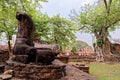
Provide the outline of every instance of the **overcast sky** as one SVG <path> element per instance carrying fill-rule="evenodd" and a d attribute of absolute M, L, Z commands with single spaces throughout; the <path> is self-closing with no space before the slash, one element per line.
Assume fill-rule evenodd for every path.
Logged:
<path fill-rule="evenodd" d="M 73 10 L 73 9 L 77 11 L 75 12 L 79 12 L 80 11 L 80 7 L 84 5 L 85 4 L 89 4 L 87 3 L 92 4 L 98 1 L 96 0 L 48 0 L 48 3 L 42 3 L 42 7 L 44 7 L 40 10 L 44 13 L 46 13 L 50 16 L 53 16 L 57 14 L 60 14 L 60 16 L 68 19 L 69 17 L 69 13 L 70 15 L 71 10 Z M 77 34 L 76 32 L 77 40 L 81 40 L 86 42 L 90 45 L 92 45 L 93 40 L 92 35 L 88 34 L 81 34 L 79 31 Z M 111 35 L 113 39 L 120 39 L 120 30 L 119 30 L 112 32 Z"/>
<path fill-rule="evenodd" d="M 91 4 L 95 2 L 97 0 L 48 0 L 48 3 L 44 3 L 42 4 L 43 8 L 42 7 L 42 12 L 46 13 L 50 16 L 55 16 L 53 15 L 59 14 L 63 17 L 68 18 L 69 16 L 67 15 L 69 15 L 71 10 L 75 9 L 76 11 L 80 11 L 80 7 L 84 5 L 85 4 L 91 3 L 89 4 Z"/>

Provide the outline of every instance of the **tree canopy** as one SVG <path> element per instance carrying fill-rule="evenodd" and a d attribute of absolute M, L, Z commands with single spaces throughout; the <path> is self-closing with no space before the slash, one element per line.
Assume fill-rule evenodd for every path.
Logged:
<path fill-rule="evenodd" d="M 35 37 L 39 37 L 42 41 L 43 40 L 47 41 L 51 43 L 56 43 L 62 46 L 63 46 L 63 48 L 74 41 L 75 41 L 75 36 L 74 32 L 76 31 L 74 24 L 71 21 L 61 17 L 58 15 L 51 17 L 50 17 L 46 14 L 41 13 L 40 10 L 42 6 L 40 5 L 42 1 L 43 2 L 47 2 L 47 0 L 15 0 L 17 1 L 11 0 L 0 0 L 0 14 L 1 12 L 0 17 L 0 34 L 5 33 L 7 37 L 7 39 L 9 43 L 8 45 L 10 45 L 10 40 L 12 39 L 12 35 L 16 34 L 17 30 L 17 21 L 15 17 L 17 11 L 22 11 L 26 12 L 26 13 L 31 15 L 36 27 Z"/>
<path fill-rule="evenodd" d="M 113 0 L 112 4 L 111 2 L 110 12 L 109 10 L 109 15 L 107 15 L 106 10 L 106 8 L 103 3 L 101 3 L 93 5 L 87 5 L 83 7 L 85 8 L 81 8 L 84 10 L 80 13 L 80 15 L 78 19 L 81 25 L 82 25 L 81 27 L 85 32 L 92 33 L 96 32 L 100 33 L 101 28 L 105 27 L 110 29 L 111 30 L 115 30 L 117 27 L 118 26 L 120 25 L 116 24 L 117 23 L 120 21 L 120 15 L 119 17 L 120 11 L 120 5 L 119 0 Z"/>
<path fill-rule="evenodd" d="M 82 11 L 80 13 L 77 18 L 76 18 L 79 23 L 80 27 L 79 25 L 79 29 L 85 32 L 89 33 L 94 34 L 94 35 L 96 38 L 96 45 L 98 49 L 97 49 L 100 55 L 101 54 L 105 54 L 103 55 L 111 54 L 111 50 L 110 45 L 111 44 L 108 37 L 110 35 L 109 33 L 110 31 L 114 31 L 115 29 L 119 27 L 120 23 L 119 25 L 120 17 L 120 1 L 118 0 L 103 0 L 105 1 L 100 1 L 100 3 L 97 3 L 93 5 L 89 5 L 89 4 L 84 6 L 83 8 L 82 6 Z"/>
<path fill-rule="evenodd" d="M 58 15 L 51 17 L 50 17 L 45 14 L 41 16 L 40 15 L 37 17 L 40 17 L 35 19 L 36 21 L 35 20 L 36 28 L 36 36 L 40 37 L 41 40 L 47 41 L 52 44 L 59 44 L 59 45 L 63 47 L 61 48 L 65 49 L 66 46 L 75 41 L 75 37 L 76 39 L 74 32 L 75 34 L 76 28 L 72 22 L 66 19 L 61 17 Z"/>
<path fill-rule="evenodd" d="M 25 1 L 21 0 L 14 0 L 16 1 L 12 0 L 0 0 L 0 14 L 1 12 L 0 17 L 0 28 L 1 26 L 0 31 L 1 35 L 3 32 L 6 34 L 6 38 L 8 41 L 9 49 L 11 52 L 10 48 L 11 50 L 10 41 L 12 39 L 12 35 L 16 33 L 16 31 L 17 25 L 16 27 L 17 24 L 17 20 L 16 22 L 15 15 L 18 10 L 20 10 L 25 11 L 32 14 L 32 13 L 38 9 L 40 9 L 41 5 L 40 6 L 40 1 L 44 1 L 44 2 L 47 0 L 33 0 L 35 1 L 31 0 L 23 0 Z"/>

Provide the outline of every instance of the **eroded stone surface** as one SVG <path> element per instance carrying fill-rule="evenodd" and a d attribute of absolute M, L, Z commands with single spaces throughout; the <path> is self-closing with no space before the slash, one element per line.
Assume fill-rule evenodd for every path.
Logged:
<path fill-rule="evenodd" d="M 9 59 L 9 51 L 7 50 L 0 50 L 0 62 L 4 62 Z"/>
<path fill-rule="evenodd" d="M 33 80 L 58 80 L 62 78 L 60 77 L 63 77 L 67 74 L 65 72 L 66 68 L 65 67 L 67 66 L 63 65 L 59 66 L 61 65 L 42 65 L 28 64 L 24 64 L 12 61 L 7 61 L 7 65 L 9 66 L 6 66 L 5 70 L 9 70 L 10 69 L 14 71 L 13 76 L 16 78 L 20 79 Z"/>
<path fill-rule="evenodd" d="M 12 78 L 12 75 L 0 75 L 0 80 L 8 80 Z"/>
<path fill-rule="evenodd" d="M 4 68 L 5 66 L 4 65 L 0 65 L 0 73 L 3 73 L 4 72 Z"/>
<path fill-rule="evenodd" d="M 24 12 L 19 11 L 19 12 L 16 13 L 16 18 L 18 21 L 18 30 L 16 39 L 15 44 L 13 49 L 13 53 L 15 57 L 12 58 L 13 61 L 24 63 L 28 64 L 28 63 L 32 62 L 37 64 L 39 63 L 48 65 L 52 63 L 51 62 L 55 59 L 55 56 L 57 56 L 57 52 L 56 51 L 52 51 L 54 50 L 58 50 L 59 49 L 59 45 L 58 47 L 57 44 L 55 49 L 51 50 L 53 49 L 43 48 L 39 49 L 35 47 L 34 48 L 34 44 L 33 42 L 34 38 L 35 26 L 33 21 L 31 17 L 32 16 L 30 16 Z M 21 55 L 27 55 L 27 57 L 23 56 Z"/>
<path fill-rule="evenodd" d="M 12 78 L 13 76 L 13 70 L 8 70 L 6 71 L 2 74 L 0 76 L 0 80 L 8 80 Z"/>

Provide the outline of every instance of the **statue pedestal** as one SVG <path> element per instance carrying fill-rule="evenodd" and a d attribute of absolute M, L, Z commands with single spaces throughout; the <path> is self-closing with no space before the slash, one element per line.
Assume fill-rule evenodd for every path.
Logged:
<path fill-rule="evenodd" d="M 42 65 L 28 64 L 19 63 L 14 61 L 9 60 L 5 63 L 7 63 L 7 67 L 6 65 L 5 70 L 13 70 L 13 77 L 16 78 L 20 79 L 33 80 L 56 80 L 60 79 L 66 75 L 66 68 L 65 70 L 66 66 L 65 65 L 61 66 L 57 65 Z"/>

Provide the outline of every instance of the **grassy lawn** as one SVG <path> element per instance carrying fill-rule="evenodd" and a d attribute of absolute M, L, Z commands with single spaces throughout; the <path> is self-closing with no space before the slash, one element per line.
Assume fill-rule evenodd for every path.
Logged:
<path fill-rule="evenodd" d="M 89 64 L 88 64 L 90 68 L 89 72 L 90 70 L 90 75 L 92 75 L 99 79 L 100 80 L 120 80 L 120 63 L 118 64 L 109 64 L 103 63 L 99 63 L 95 62 L 97 63 L 94 62 Z M 85 62 L 83 62 L 71 62 L 68 64 L 81 64 Z"/>
<path fill-rule="evenodd" d="M 90 65 L 90 74 L 96 77 L 100 80 L 120 80 L 120 64 L 112 64 L 114 65 L 103 63 L 90 63 L 89 67 Z"/>

